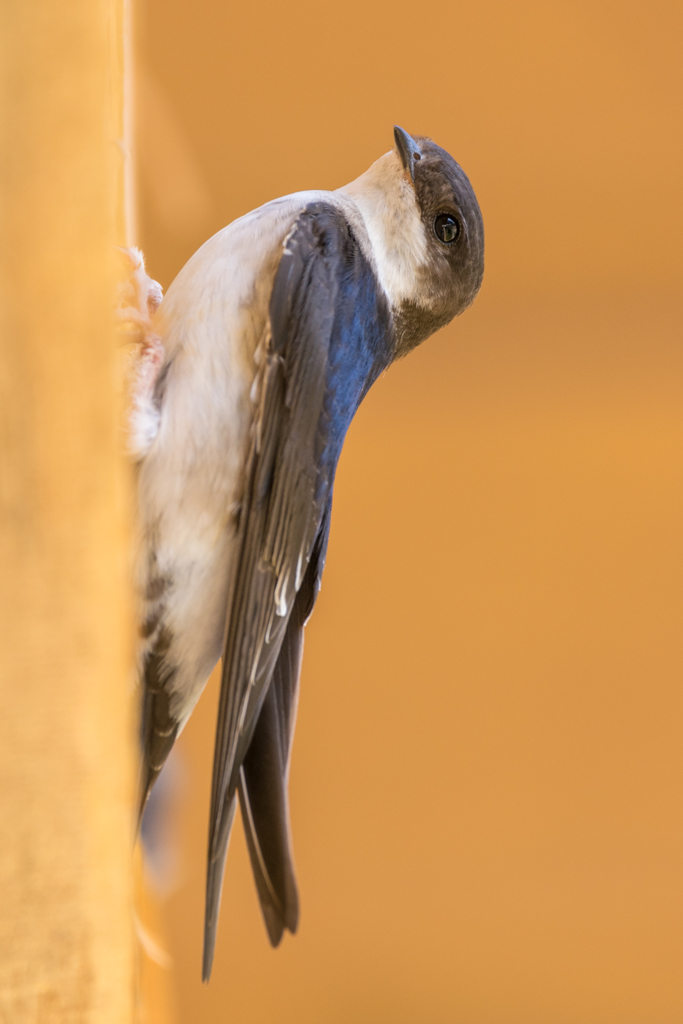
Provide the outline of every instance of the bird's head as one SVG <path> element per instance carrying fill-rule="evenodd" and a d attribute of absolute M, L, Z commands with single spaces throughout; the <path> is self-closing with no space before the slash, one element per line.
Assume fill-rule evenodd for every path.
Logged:
<path fill-rule="evenodd" d="M 378 275 L 392 307 L 397 329 L 397 356 L 402 356 L 473 303 L 482 282 L 484 265 L 484 234 L 482 217 L 474 191 L 464 171 L 449 154 L 428 138 L 410 135 L 400 127 L 394 127 L 395 149 L 381 157 L 360 177 L 340 190 L 355 202 L 363 218 L 371 244 Z"/>

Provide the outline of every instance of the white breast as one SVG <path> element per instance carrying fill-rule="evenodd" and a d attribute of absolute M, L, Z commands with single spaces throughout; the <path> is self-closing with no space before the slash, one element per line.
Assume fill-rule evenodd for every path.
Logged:
<path fill-rule="evenodd" d="M 236 515 L 241 497 L 255 411 L 256 380 L 269 329 L 268 310 L 273 281 L 285 239 L 299 212 L 311 202 L 322 201 L 336 206 L 347 217 L 392 302 L 406 294 L 417 243 L 407 236 L 416 229 L 399 204 L 381 203 L 381 176 L 371 176 L 367 186 L 336 192 L 302 192 L 269 203 L 218 232 L 196 252 L 169 288 L 152 325 L 164 346 L 164 361 L 158 376 L 158 416 L 150 418 L 147 449 L 140 461 L 138 487 L 141 538 L 138 574 L 142 621 L 158 623 L 140 653 L 155 645 L 164 630 L 173 703 L 170 712 L 184 725 L 222 651 L 230 579 L 234 568 Z"/>
<path fill-rule="evenodd" d="M 155 316 L 154 328 L 163 341 L 165 357 L 160 376 L 162 393 L 156 433 L 139 464 L 138 492 L 141 539 L 138 574 L 143 621 L 157 618 L 171 641 L 166 660 L 177 671 L 171 683 L 175 701 L 174 713 L 185 721 L 221 653 L 229 582 L 234 553 L 235 511 L 239 503 L 255 407 L 250 395 L 268 330 L 268 307 L 273 278 L 281 253 L 283 240 L 305 203 L 328 197 L 330 193 L 302 193 L 268 204 L 221 230 L 199 249 L 175 279 Z M 157 640 L 158 629 L 145 644 L 145 650 Z"/>

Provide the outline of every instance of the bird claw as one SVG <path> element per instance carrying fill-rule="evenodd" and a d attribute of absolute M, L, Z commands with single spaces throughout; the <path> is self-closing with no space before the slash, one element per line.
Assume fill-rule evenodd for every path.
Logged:
<path fill-rule="evenodd" d="M 160 284 L 149 277 L 145 269 L 144 256 L 138 248 L 119 249 L 122 254 L 126 265 L 126 276 L 119 286 L 119 302 L 116 314 L 117 322 L 126 328 L 128 339 L 133 341 L 138 347 L 132 359 L 130 382 L 129 449 L 134 456 L 142 457 L 149 448 L 157 433 L 159 421 L 159 410 L 154 393 L 158 375 L 165 358 L 165 350 L 161 336 L 154 329 L 154 316 L 163 298 L 163 292 Z"/>
<path fill-rule="evenodd" d="M 147 275 L 143 253 L 137 248 L 119 248 L 126 266 L 126 278 L 119 286 L 119 306 L 117 310 L 117 317 L 122 323 L 131 322 L 142 327 L 147 326 L 151 327 L 151 320 L 163 298 L 163 291 L 161 285 Z"/>

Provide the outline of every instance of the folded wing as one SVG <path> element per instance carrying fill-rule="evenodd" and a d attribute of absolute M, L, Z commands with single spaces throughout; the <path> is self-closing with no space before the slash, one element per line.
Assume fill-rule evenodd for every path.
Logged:
<path fill-rule="evenodd" d="M 324 566 L 330 518 L 328 506 L 307 572 L 294 603 L 273 675 L 240 774 L 238 788 L 243 821 L 254 877 L 271 945 L 278 946 L 285 928 L 296 932 L 299 910 L 289 822 L 288 791 L 289 765 L 296 715 L 305 623 L 313 610 Z"/>
<path fill-rule="evenodd" d="M 332 204 L 318 203 L 305 208 L 286 241 L 273 286 L 270 307 L 271 332 L 260 383 L 260 401 L 240 516 L 239 555 L 229 603 L 213 772 L 207 883 L 203 978 L 211 973 L 223 872 L 239 784 L 252 860 L 271 940 L 278 941 L 284 927 L 295 928 L 298 909 L 287 827 L 286 777 L 300 664 L 303 622 L 310 612 L 322 569 L 321 544 L 326 531 L 334 475 L 345 433 L 360 401 L 374 379 L 390 363 L 393 352 L 391 317 L 372 271 L 343 215 Z M 312 561 L 313 599 L 301 592 Z M 272 785 L 279 773 L 281 785 Z"/>

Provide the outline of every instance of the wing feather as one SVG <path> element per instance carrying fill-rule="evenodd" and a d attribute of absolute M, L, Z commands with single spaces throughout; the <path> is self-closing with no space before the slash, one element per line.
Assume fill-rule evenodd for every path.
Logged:
<path fill-rule="evenodd" d="M 320 587 L 329 533 L 331 501 L 328 506 L 319 532 L 309 567 L 295 601 L 275 668 L 239 778 L 238 792 L 252 868 L 267 930 L 272 946 L 278 946 L 285 928 L 295 933 L 298 922 L 299 907 L 289 822 L 288 779 L 291 750 L 296 716 L 305 624 L 312 611 Z"/>
<path fill-rule="evenodd" d="M 373 274 L 345 219 L 334 206 L 321 203 L 306 207 L 286 241 L 275 278 L 270 304 L 270 331 L 260 390 L 260 399 L 240 517 L 239 555 L 228 611 L 214 761 L 208 859 L 203 977 L 207 980 L 212 965 L 222 881 L 240 774 L 268 691 L 299 589 L 304 580 L 330 499 L 334 474 L 345 432 L 364 392 L 392 357 L 391 321 L 385 300 L 379 296 Z"/>

